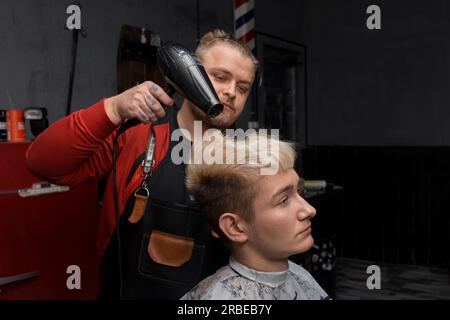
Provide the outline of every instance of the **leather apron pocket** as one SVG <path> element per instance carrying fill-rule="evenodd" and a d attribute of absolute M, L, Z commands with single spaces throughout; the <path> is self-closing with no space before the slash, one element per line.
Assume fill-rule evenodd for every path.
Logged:
<path fill-rule="evenodd" d="M 178 253 L 174 254 L 175 249 L 166 247 L 167 243 L 161 246 L 159 243 L 159 248 L 155 249 L 155 239 L 152 235 L 155 231 L 150 234 L 144 234 L 143 237 L 139 260 L 139 272 L 142 276 L 159 280 L 166 281 L 190 284 L 200 281 L 201 272 L 205 250 L 205 245 L 197 245 L 192 243 L 191 249 L 178 247 Z"/>
<path fill-rule="evenodd" d="M 204 234 L 208 234 L 207 228 L 199 228 L 199 224 L 204 225 L 206 223 L 200 213 L 193 211 L 186 206 L 163 202 L 155 200 L 150 200 L 151 231 L 143 233 L 139 257 L 138 268 L 139 273 L 145 277 L 159 280 L 189 284 L 194 284 L 201 280 L 206 249 L 204 238 Z"/>
<path fill-rule="evenodd" d="M 155 230 L 150 234 L 150 237 L 147 249 L 148 254 L 153 261 L 160 264 L 173 267 L 179 267 L 186 263 L 191 259 L 194 245 L 194 239 L 175 235 Z"/>

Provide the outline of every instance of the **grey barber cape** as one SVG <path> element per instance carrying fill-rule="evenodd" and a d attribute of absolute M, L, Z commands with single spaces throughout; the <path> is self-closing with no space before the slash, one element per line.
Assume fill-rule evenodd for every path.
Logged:
<path fill-rule="evenodd" d="M 290 300 L 318 300 L 331 299 L 327 294 L 314 279 L 309 272 L 300 266 L 290 261 L 287 270 L 279 272 L 260 272 L 247 267 L 230 257 L 229 264 L 221 268 L 214 274 L 203 280 L 181 298 L 181 300 Z"/>

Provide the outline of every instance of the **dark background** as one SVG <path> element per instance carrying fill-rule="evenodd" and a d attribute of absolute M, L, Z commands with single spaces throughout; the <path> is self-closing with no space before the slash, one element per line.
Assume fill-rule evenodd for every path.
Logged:
<path fill-rule="evenodd" d="M 256 31 L 304 46 L 307 55 L 305 81 L 306 105 L 298 116 L 304 118 L 305 125 L 302 129 L 301 172 L 306 179 L 324 179 L 344 187 L 343 207 L 334 216 L 340 254 L 344 256 L 393 262 L 448 266 L 449 246 L 450 128 L 450 72 L 450 2 L 443 0 L 423 1 L 321 1 L 315 0 L 255 1 Z M 163 39 L 173 40 L 193 49 L 199 36 L 210 29 L 218 27 L 233 32 L 233 9 L 231 0 L 208 1 L 204 0 L 111 0 L 80 1 L 82 12 L 81 22 L 88 35 L 79 39 L 73 91 L 72 111 L 87 107 L 100 99 L 117 93 L 116 61 L 120 29 L 123 24 L 138 26 L 160 33 Z M 0 108 L 4 109 L 36 106 L 48 108 L 50 123 L 65 116 L 71 61 L 72 32 L 64 28 L 67 18 L 66 9 L 73 1 L 26 1 L 0 0 Z M 367 30 L 366 25 L 366 7 L 376 3 L 381 9 L 381 30 Z M 245 125 L 249 113 L 244 113 L 240 123 Z M 7 90 L 11 96 L 13 105 L 8 101 Z"/>

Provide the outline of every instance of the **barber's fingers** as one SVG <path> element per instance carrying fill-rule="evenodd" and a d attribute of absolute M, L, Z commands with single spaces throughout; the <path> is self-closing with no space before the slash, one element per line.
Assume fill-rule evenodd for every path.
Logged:
<path fill-rule="evenodd" d="M 135 111 L 134 117 L 140 119 L 138 120 L 144 123 L 148 123 L 150 122 L 150 118 L 147 115 L 141 108 L 137 108 Z"/>
<path fill-rule="evenodd" d="M 154 115 L 157 117 L 161 118 L 165 116 L 165 111 L 160 102 L 148 92 L 145 92 L 142 97 L 143 105 L 143 111 L 144 111 L 150 116 Z"/>
<path fill-rule="evenodd" d="M 152 96 L 154 97 L 160 101 L 167 106 L 173 105 L 174 101 L 159 85 L 158 85 L 150 81 L 147 81 L 143 83 L 147 88 Z"/>
<path fill-rule="evenodd" d="M 158 121 L 157 120 L 158 118 L 156 114 L 144 103 L 143 103 L 139 105 L 140 113 L 142 113 L 146 116 L 148 120 L 147 122 L 151 121 L 152 122 Z"/>
<path fill-rule="evenodd" d="M 141 122 L 145 123 L 149 123 L 151 121 L 151 117 L 154 113 L 149 111 L 149 109 L 146 104 L 144 97 L 146 89 L 138 86 L 134 88 L 130 89 L 129 95 L 130 99 L 129 102 L 122 104 L 122 109 L 125 114 L 126 118 L 138 118 Z M 125 95 L 124 100 L 128 97 Z"/>
<path fill-rule="evenodd" d="M 128 90 L 122 94 L 121 113 L 124 118 L 130 118 L 137 117 L 141 122 L 148 123 L 157 121 L 157 119 L 165 116 L 165 111 L 161 104 L 163 103 L 169 105 L 175 102 L 157 85 L 149 81 L 147 81 Z"/>

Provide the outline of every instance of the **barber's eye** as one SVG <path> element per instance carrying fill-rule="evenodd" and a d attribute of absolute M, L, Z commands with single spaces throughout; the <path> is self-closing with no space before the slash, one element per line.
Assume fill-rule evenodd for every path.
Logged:
<path fill-rule="evenodd" d="M 225 77 L 221 75 L 215 75 L 214 78 L 219 81 L 221 81 L 225 80 Z"/>
<path fill-rule="evenodd" d="M 238 90 L 242 93 L 244 94 L 248 92 L 249 89 L 246 87 L 238 87 Z"/>

